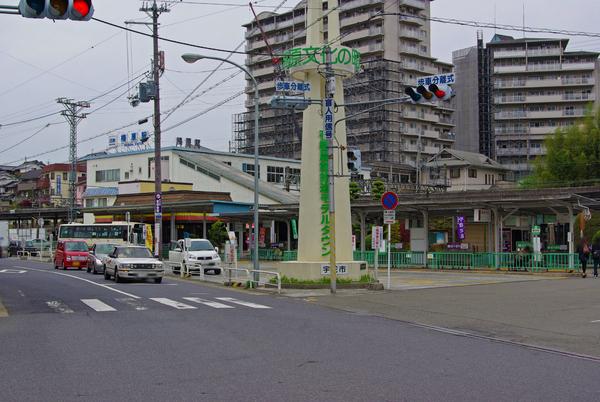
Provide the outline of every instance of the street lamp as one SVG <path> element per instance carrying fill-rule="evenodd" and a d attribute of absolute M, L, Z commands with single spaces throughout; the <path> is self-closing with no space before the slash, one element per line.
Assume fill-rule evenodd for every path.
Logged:
<path fill-rule="evenodd" d="M 199 60 L 204 59 L 216 60 L 230 64 L 245 72 L 247 76 L 251 78 L 255 87 L 254 100 L 255 111 L 254 112 L 254 163 L 255 167 L 254 172 L 254 232 L 254 244 L 253 267 L 255 271 L 255 276 L 257 276 L 260 268 L 258 254 L 259 238 L 258 234 L 259 226 L 259 160 L 259 144 L 258 140 L 259 134 L 259 93 L 258 84 L 255 77 L 244 67 L 230 60 L 218 57 L 187 53 L 181 56 L 184 61 L 188 63 L 194 63 Z"/>

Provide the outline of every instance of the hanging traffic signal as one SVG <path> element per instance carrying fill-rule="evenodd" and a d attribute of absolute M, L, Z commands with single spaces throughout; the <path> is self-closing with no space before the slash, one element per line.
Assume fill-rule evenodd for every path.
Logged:
<path fill-rule="evenodd" d="M 26 18 L 48 18 L 54 20 L 69 19 L 79 21 L 87 21 L 92 18 L 94 11 L 92 0 L 20 0 L 19 7 L 19 11 L 22 16 Z"/>
<path fill-rule="evenodd" d="M 356 173 L 360 171 L 362 163 L 361 158 L 361 151 L 359 150 L 348 150 L 347 153 L 347 166 L 350 172 L 352 173 Z"/>

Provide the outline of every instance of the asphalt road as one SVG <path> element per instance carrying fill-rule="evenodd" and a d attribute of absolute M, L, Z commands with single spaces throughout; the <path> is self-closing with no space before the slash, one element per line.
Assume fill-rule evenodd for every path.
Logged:
<path fill-rule="evenodd" d="M 340 311 L 294 299 L 168 279 L 161 284 L 145 283 L 114 284 L 98 276 L 76 271 L 56 271 L 48 264 L 0 259 L 0 300 L 9 314 L 0 318 L 0 401 L 402 401 L 429 401 L 600 400 L 600 387 L 595 379 L 600 375 L 600 361 L 563 355 L 449 333 L 365 314 Z"/>

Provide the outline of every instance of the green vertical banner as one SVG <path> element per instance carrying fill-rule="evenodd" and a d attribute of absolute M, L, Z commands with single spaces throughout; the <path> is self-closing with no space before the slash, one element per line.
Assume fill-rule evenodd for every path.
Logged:
<path fill-rule="evenodd" d="M 329 160 L 328 145 L 328 141 L 324 139 L 324 133 L 321 129 L 320 134 L 319 150 L 320 178 L 321 213 L 321 248 L 322 256 L 327 256 L 331 253 L 330 246 L 330 241 L 331 231 L 329 217 L 329 168 L 328 164 Z"/>
<path fill-rule="evenodd" d="M 292 233 L 292 237 L 294 240 L 298 239 L 298 236 L 297 223 L 296 219 L 292 219 L 291 222 Z"/>

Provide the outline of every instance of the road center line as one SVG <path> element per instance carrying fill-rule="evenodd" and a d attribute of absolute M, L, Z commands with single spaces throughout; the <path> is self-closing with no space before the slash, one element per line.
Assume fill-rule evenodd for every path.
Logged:
<path fill-rule="evenodd" d="M 62 273 L 43 270 L 25 267 L 19 266 L 15 266 L 15 268 L 23 269 L 33 271 L 57 275 L 64 276 L 76 279 L 87 282 L 94 285 L 116 292 L 135 299 L 140 299 L 141 297 L 113 288 L 107 285 L 100 284 L 90 280 L 78 277 L 73 275 Z"/>

